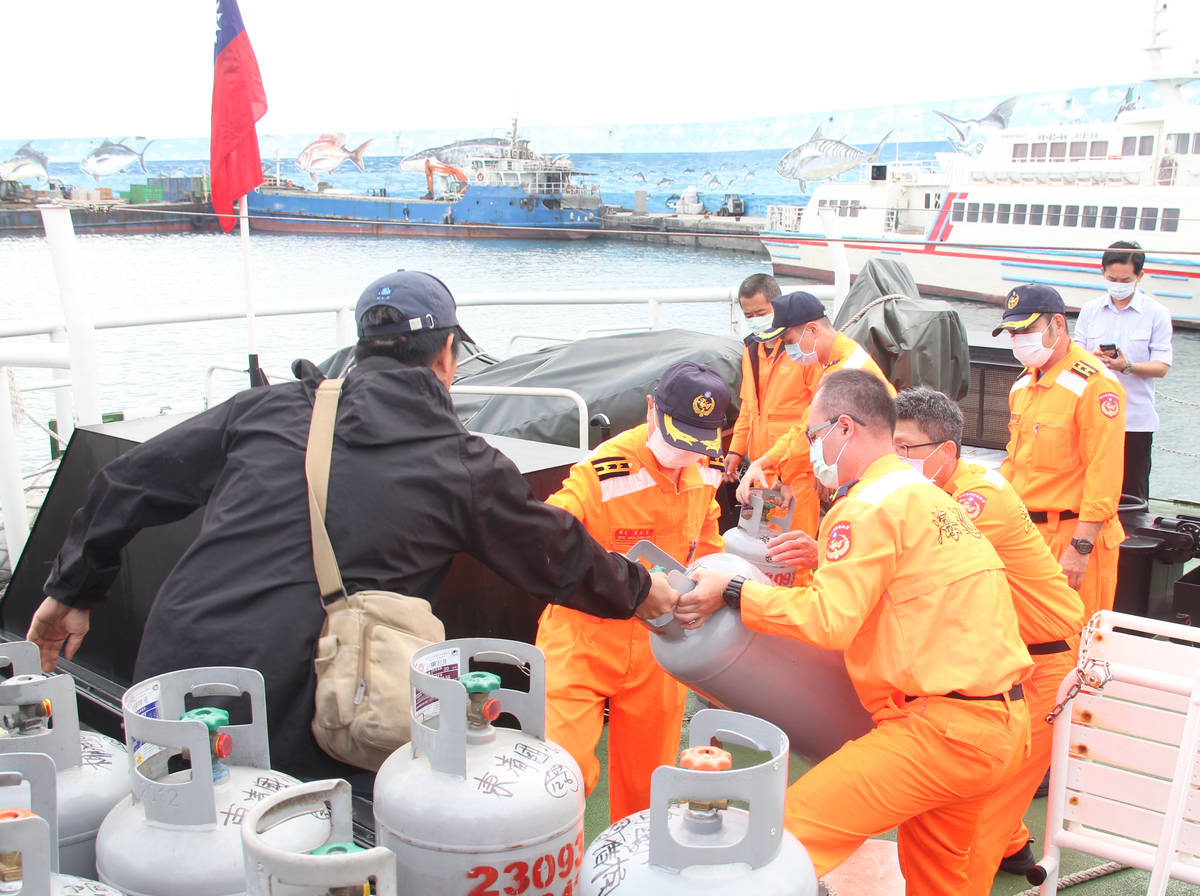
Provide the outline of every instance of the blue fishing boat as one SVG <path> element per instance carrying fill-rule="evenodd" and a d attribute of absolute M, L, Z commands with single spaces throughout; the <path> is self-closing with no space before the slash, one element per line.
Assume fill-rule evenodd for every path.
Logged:
<path fill-rule="evenodd" d="M 420 198 L 388 196 L 385 188 L 366 194 L 330 189 L 312 192 L 273 177 L 247 197 L 251 229 L 264 232 L 437 237 L 567 239 L 584 238 L 600 226 L 601 198 L 594 188 L 586 189 L 572 183 L 573 165 L 566 157 L 549 158 L 531 151 L 528 140 L 519 139 L 515 119 L 508 144 L 468 154 L 460 165 L 432 157 L 423 160 L 428 192 Z"/>

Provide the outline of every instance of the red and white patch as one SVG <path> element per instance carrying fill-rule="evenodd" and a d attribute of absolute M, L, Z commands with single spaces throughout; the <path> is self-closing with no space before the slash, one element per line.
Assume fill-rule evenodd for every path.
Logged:
<path fill-rule="evenodd" d="M 849 521 L 843 521 L 834 525 L 829 532 L 826 549 L 826 558 L 830 561 L 836 561 L 845 557 L 850 551 L 852 545 L 851 530 L 851 525 Z"/>
<path fill-rule="evenodd" d="M 968 518 L 973 521 L 977 520 L 985 508 L 987 501 L 985 497 L 977 492 L 973 491 L 965 491 L 957 497 L 958 503 L 962 506 Z"/>
<path fill-rule="evenodd" d="M 1116 417 L 1120 410 L 1120 400 L 1118 394 L 1111 392 L 1106 392 L 1099 395 L 1099 400 L 1101 412 L 1107 417 L 1111 419 Z"/>

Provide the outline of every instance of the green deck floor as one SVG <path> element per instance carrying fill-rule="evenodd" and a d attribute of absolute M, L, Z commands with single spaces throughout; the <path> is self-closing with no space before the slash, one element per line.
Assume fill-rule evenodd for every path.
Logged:
<path fill-rule="evenodd" d="M 1127 870 L 1076 885 L 1065 891 L 1080 896 L 1128 896 L 1146 893 L 1150 876 L 1146 871 Z M 585 838 L 589 843 L 609 825 L 607 790 L 607 726 L 596 752 L 602 762 L 598 785 L 587 801 L 585 817 Z M 1034 800 L 1025 817 L 1026 824 L 1037 841 L 1034 846 L 1035 854 L 1040 856 L 1039 847 L 1045 827 L 1046 799 Z M 1061 877 L 1104 864 L 1106 860 L 1068 850 L 1063 853 Z M 997 876 L 991 892 L 992 896 L 1012 896 L 1030 891 L 1030 885 L 1021 877 L 1002 873 Z M 1168 896 L 1200 896 L 1200 887 L 1173 880 L 1167 890 Z M 789 780 L 794 780 L 808 768 L 807 762 L 793 755 L 790 761 Z M 702 706 L 693 693 L 689 698 L 687 712 L 688 717 Z M 892 832 L 883 839 L 894 839 L 896 833 Z M 869 892 L 850 896 L 872 896 Z"/>

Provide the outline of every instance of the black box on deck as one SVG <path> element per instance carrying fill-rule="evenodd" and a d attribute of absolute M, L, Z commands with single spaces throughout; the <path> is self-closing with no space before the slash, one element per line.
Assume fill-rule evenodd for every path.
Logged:
<path fill-rule="evenodd" d="M 1200 626 L 1200 567 L 1196 567 L 1176 580 L 1174 587 L 1173 612 L 1176 616 L 1183 614 L 1190 616 L 1190 624 L 1194 626 Z"/>

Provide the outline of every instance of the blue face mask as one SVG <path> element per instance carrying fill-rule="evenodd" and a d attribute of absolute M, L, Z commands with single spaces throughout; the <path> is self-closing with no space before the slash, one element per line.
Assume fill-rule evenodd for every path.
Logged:
<path fill-rule="evenodd" d="M 755 334 L 761 333 L 769 329 L 772 322 L 772 315 L 760 315 L 755 317 L 745 317 L 747 327 L 750 333 Z"/>
<path fill-rule="evenodd" d="M 817 363 L 816 342 L 814 338 L 813 351 L 804 351 L 802 348 L 802 341 L 794 344 L 790 343 L 784 343 L 784 347 L 790 359 L 799 364 L 807 366 Z M 803 339 L 803 333 L 800 338 Z"/>

